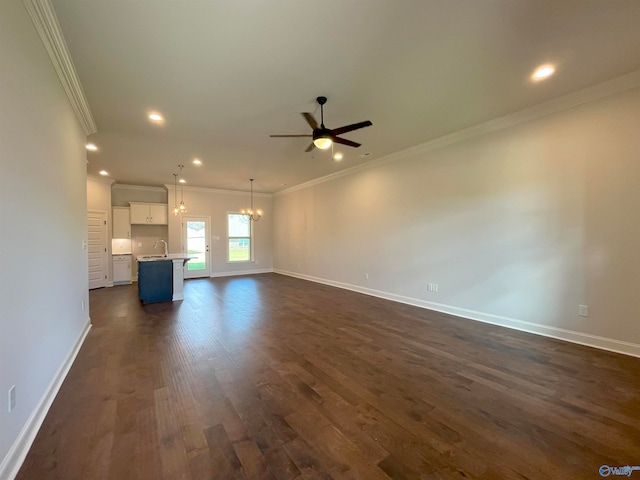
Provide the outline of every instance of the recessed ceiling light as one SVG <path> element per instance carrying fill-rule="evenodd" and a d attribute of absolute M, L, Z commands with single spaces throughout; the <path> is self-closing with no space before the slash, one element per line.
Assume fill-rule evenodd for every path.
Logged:
<path fill-rule="evenodd" d="M 164 119 L 163 116 L 156 112 L 153 112 L 149 114 L 148 117 L 152 122 L 157 123 L 164 123 Z"/>
<path fill-rule="evenodd" d="M 370 156 L 371 154 L 370 152 L 366 152 L 362 154 L 361 153 L 360 157 L 363 158 Z"/>
<path fill-rule="evenodd" d="M 337 161 L 341 161 L 343 158 L 343 154 L 340 152 L 336 152 L 333 157 L 334 160 Z"/>
<path fill-rule="evenodd" d="M 552 75 L 555 71 L 555 67 L 549 64 L 545 64 L 537 68 L 532 75 L 531 78 L 534 81 L 540 81 L 546 79 Z"/>
<path fill-rule="evenodd" d="M 98 148 L 95 144 L 91 143 L 87 143 L 89 144 L 86 144 L 86 149 L 92 151 L 97 151 L 98 149 Z"/>
<path fill-rule="evenodd" d="M 109 174 L 106 170 L 102 170 L 98 173 L 103 176 L 108 176 Z"/>
<path fill-rule="evenodd" d="M 202 165 L 202 161 L 200 159 L 196 158 L 195 158 L 192 163 L 195 165 L 199 165 L 198 166 Z"/>
<path fill-rule="evenodd" d="M 183 184 L 186 183 L 186 180 L 182 178 L 181 177 L 178 181 Z"/>

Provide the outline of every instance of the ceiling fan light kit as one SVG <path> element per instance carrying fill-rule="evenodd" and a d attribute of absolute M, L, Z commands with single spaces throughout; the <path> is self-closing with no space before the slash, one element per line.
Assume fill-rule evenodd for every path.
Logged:
<path fill-rule="evenodd" d="M 321 108 L 321 121 L 319 125 L 311 113 L 303 112 L 302 115 L 312 129 L 312 135 L 271 135 L 271 137 L 312 137 L 312 142 L 304 152 L 310 152 L 314 147 L 320 149 L 325 150 L 331 147 L 335 143 L 341 144 L 357 148 L 362 144 L 338 137 L 338 135 L 366 127 L 373 125 L 371 121 L 365 121 L 333 129 L 326 128 L 324 124 L 324 105 L 327 101 L 327 97 L 320 96 L 315 99 Z"/>
<path fill-rule="evenodd" d="M 314 138 L 313 143 L 317 149 L 325 150 L 331 147 L 332 143 L 333 143 L 331 138 L 329 137 L 316 137 L 318 138 Z"/>

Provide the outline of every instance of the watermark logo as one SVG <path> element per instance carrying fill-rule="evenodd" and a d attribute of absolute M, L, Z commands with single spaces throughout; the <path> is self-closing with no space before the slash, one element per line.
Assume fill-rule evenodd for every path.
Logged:
<path fill-rule="evenodd" d="M 614 466 L 602 465 L 599 469 L 599 474 L 603 477 L 607 477 L 611 475 L 620 476 L 625 476 L 630 477 L 635 470 L 640 470 L 640 466 L 628 466 L 630 465 L 622 466 Z"/>

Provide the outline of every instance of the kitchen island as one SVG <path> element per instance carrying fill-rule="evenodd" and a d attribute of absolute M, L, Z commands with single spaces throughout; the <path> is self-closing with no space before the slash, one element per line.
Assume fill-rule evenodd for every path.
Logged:
<path fill-rule="evenodd" d="M 192 257 L 185 254 L 170 254 L 166 255 L 143 255 L 137 257 L 138 267 L 138 283 L 139 297 L 143 304 L 160 302 L 181 300 L 184 299 L 183 286 L 184 275 L 183 272 L 183 267 Z"/>

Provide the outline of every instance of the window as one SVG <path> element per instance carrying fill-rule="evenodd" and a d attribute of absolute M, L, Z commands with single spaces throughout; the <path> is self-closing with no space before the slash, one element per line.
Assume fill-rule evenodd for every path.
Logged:
<path fill-rule="evenodd" d="M 229 213 L 228 216 L 228 262 L 234 262 L 251 261 L 251 223 L 247 215 Z"/>

